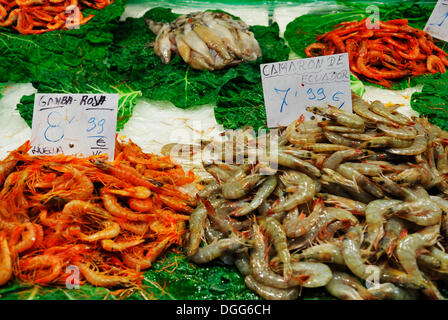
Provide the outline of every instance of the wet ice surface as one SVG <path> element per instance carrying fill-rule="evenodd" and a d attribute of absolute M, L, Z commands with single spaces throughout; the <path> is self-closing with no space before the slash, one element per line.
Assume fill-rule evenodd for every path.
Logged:
<path fill-rule="evenodd" d="M 121 133 L 129 137 L 143 148 L 147 152 L 159 152 L 161 146 L 166 143 L 174 142 L 191 143 L 196 141 L 187 140 L 195 135 L 191 127 L 191 122 L 199 125 L 202 131 L 219 132 L 217 124 L 214 117 L 212 105 L 203 106 L 192 110 L 176 108 L 170 104 L 163 105 L 158 102 L 139 102 L 135 109 L 134 114 Z M 167 3 L 166 7 L 172 8 L 174 12 L 182 14 L 207 9 L 221 9 L 237 16 L 244 20 L 249 25 L 268 25 L 268 8 L 258 8 L 251 6 L 225 6 L 218 4 L 202 4 L 195 3 L 188 5 L 175 7 Z M 398 110 L 408 115 L 416 114 L 410 107 L 410 97 L 413 92 L 422 88 L 411 88 L 394 92 L 387 90 L 366 85 L 366 92 L 364 96 L 368 101 L 379 100 L 386 104 L 400 104 L 401 106 Z M 306 14 L 316 8 L 314 4 L 291 5 L 276 8 L 272 10 L 274 19 L 279 25 L 282 36 L 287 24 L 300 15 Z M 123 16 L 141 17 L 151 7 L 140 5 L 128 5 Z M 184 130 L 183 140 L 179 142 L 179 135 L 172 133 Z M 337 5 L 328 5 L 325 9 L 336 9 Z M 298 58 L 293 53 L 291 59 Z"/>
<path fill-rule="evenodd" d="M 173 142 L 186 143 L 195 143 L 201 138 L 206 139 L 218 134 L 222 129 L 216 122 L 214 115 L 214 105 L 207 105 L 189 109 L 182 109 L 174 107 L 171 103 L 164 102 L 148 101 L 144 99 L 138 99 L 133 115 L 119 135 L 129 138 L 142 147 L 145 152 L 160 153 L 160 149 L 164 144 Z M 271 12 L 274 21 L 278 22 L 282 35 L 288 23 L 300 15 L 306 14 L 315 8 L 316 4 L 305 4 L 301 5 L 293 4 L 276 8 L 269 11 L 268 7 L 260 7 L 241 5 L 230 6 L 217 3 L 213 4 L 185 1 L 185 4 L 177 3 L 176 7 L 168 2 L 158 2 L 142 4 L 128 4 L 122 17 L 122 21 L 129 17 L 141 17 L 148 10 L 153 7 L 160 6 L 172 8 L 173 12 L 181 14 L 209 9 L 221 9 L 241 18 L 249 25 L 269 25 L 269 12 Z M 31 137 L 31 130 L 26 124 L 17 111 L 16 106 L 22 96 L 30 94 L 36 91 L 30 84 L 19 84 L 10 86 L 3 91 L 4 96 L 0 101 L 0 158 L 4 158 L 8 152 L 16 148 Z M 363 98 L 369 101 L 379 100 L 385 103 L 401 104 L 399 111 L 407 115 L 414 115 L 415 113 L 410 107 L 411 93 L 422 88 L 412 88 L 395 92 L 366 85 L 366 92 Z M 297 58 L 293 53 L 290 58 Z"/>
<path fill-rule="evenodd" d="M 162 2 L 139 4 L 128 4 L 121 18 L 122 21 L 128 17 L 139 17 L 143 16 L 145 12 L 154 7 L 160 7 L 160 6 L 172 9 L 173 13 L 183 14 L 206 10 L 212 10 L 219 9 L 241 18 L 249 25 L 268 25 L 268 9 L 263 7 L 257 7 L 246 5 L 239 5 L 233 6 L 216 3 L 200 3 L 192 1 L 194 2 L 182 4 L 181 2 L 174 5 L 168 2 Z"/>
<path fill-rule="evenodd" d="M 412 88 L 408 88 L 403 90 L 394 90 L 394 91 L 376 87 L 365 85 L 366 91 L 362 98 L 365 100 L 371 102 L 375 100 L 379 100 L 385 104 L 399 104 L 400 106 L 397 111 L 409 117 L 414 116 L 418 116 L 418 113 L 411 108 L 410 103 L 411 97 L 414 92 L 421 92 L 422 86 L 420 85 Z"/>
<path fill-rule="evenodd" d="M 210 105 L 199 106 L 191 109 L 181 109 L 168 102 L 160 102 L 141 100 L 135 107 L 133 115 L 123 128 L 119 133 L 119 140 L 125 140 L 129 138 L 135 143 L 141 147 L 143 151 L 157 154 L 161 154 L 161 148 L 167 143 L 198 144 L 202 140 L 211 140 L 216 139 L 223 130 L 222 126 L 217 124 L 214 115 L 214 106 Z M 199 158 L 195 158 L 191 160 L 178 158 L 174 161 L 181 164 L 185 170 L 192 170 L 197 174 L 204 177 L 209 175 L 203 169 Z"/>
<path fill-rule="evenodd" d="M 29 95 L 36 92 L 36 91 L 31 84 L 15 84 L 9 85 L 2 91 L 3 96 L 0 100 L 0 160 L 6 157 L 8 153 L 18 147 L 31 137 L 31 130 L 20 115 L 16 107 L 23 95 Z"/>
<path fill-rule="evenodd" d="M 214 115 L 214 108 L 211 104 L 189 109 L 180 109 L 167 102 L 158 102 L 141 100 L 136 106 L 132 117 L 126 124 L 123 129 L 119 134 L 119 138 L 130 138 L 142 148 L 146 152 L 160 153 L 160 150 L 163 145 L 169 143 L 198 143 L 200 139 L 208 139 L 216 135 L 223 130 L 222 126 L 217 124 Z"/>

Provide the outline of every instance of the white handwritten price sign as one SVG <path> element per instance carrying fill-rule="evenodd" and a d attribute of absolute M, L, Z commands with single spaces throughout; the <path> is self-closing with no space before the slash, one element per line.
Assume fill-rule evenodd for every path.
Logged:
<path fill-rule="evenodd" d="M 117 111 L 119 98 L 117 94 L 36 94 L 35 96 L 31 143 L 32 147 L 30 151 L 30 155 L 53 155 L 60 154 L 84 156 L 106 154 L 110 160 L 114 157 Z"/>
<path fill-rule="evenodd" d="M 349 64 L 347 52 L 340 54 L 309 58 L 264 64 L 260 65 L 260 69 L 262 77 L 262 83 L 267 116 L 268 127 L 275 127 L 288 125 L 303 113 L 307 119 L 313 115 L 305 110 L 307 106 L 326 106 L 331 105 L 350 112 L 352 111 Z"/>
<path fill-rule="evenodd" d="M 424 29 L 427 32 L 432 36 L 441 40 L 448 41 L 448 0 L 439 0 L 436 5 Z"/>

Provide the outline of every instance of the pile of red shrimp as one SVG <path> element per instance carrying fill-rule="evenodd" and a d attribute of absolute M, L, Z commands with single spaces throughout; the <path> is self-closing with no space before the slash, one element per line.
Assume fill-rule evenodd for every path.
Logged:
<path fill-rule="evenodd" d="M 431 36 L 422 30 L 411 27 L 406 19 L 400 19 L 384 22 L 378 21 L 378 29 L 372 28 L 367 18 L 360 21 L 344 22 L 336 25 L 334 30 L 316 37 L 317 42 L 310 44 L 305 50 L 306 56 L 311 57 L 348 52 L 349 56 L 350 69 L 355 75 L 360 76 L 370 82 L 379 84 L 391 88 L 391 80 L 431 73 L 444 73 L 448 64 L 447 53 L 434 44 Z"/>
<path fill-rule="evenodd" d="M 85 158 L 61 155 L 53 156 L 28 156 L 29 141 L 10 154 L 0 165 L 0 287 L 15 277 L 24 282 L 46 285 L 89 283 L 96 286 L 111 287 L 135 287 L 141 284 L 142 270 L 151 267 L 152 263 L 171 245 L 181 244 L 186 222 L 196 203 L 196 199 L 179 190 L 179 187 L 194 182 L 195 178 L 191 171 L 186 175 L 181 167 L 171 162 L 169 158 L 143 153 L 138 146 L 130 142 L 126 143 L 116 142 L 116 159 L 110 163 L 100 156 Z M 79 273 L 80 279 L 72 278 Z"/>
<path fill-rule="evenodd" d="M 0 0 L 0 27 L 11 27 L 22 34 L 41 34 L 45 32 L 61 29 L 71 29 L 76 28 L 86 23 L 95 16 L 91 14 L 84 17 L 82 10 L 88 7 L 96 9 L 102 9 L 114 2 L 111 0 L 20 0 Z"/>

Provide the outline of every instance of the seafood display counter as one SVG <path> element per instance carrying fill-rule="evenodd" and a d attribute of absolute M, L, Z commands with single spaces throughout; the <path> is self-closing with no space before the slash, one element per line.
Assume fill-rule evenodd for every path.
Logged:
<path fill-rule="evenodd" d="M 94 0 L 21 1 L 0 0 L 0 107 L 0 299 L 83 299 L 284 300 L 307 299 L 387 300 L 447 299 L 448 188 L 447 43 L 432 35 L 426 25 L 443 25 L 445 20 L 435 1 L 356 2 L 347 0 L 278 2 L 268 1 L 239 2 Z M 118 101 L 114 156 L 109 158 L 100 151 L 88 156 L 58 152 L 37 152 L 33 135 L 37 127 L 35 100 L 41 94 L 116 94 Z M 267 108 L 260 71 L 260 64 L 333 55 L 348 54 L 351 112 L 315 95 L 312 103 L 287 120 L 288 125 L 268 127 Z M 57 121 L 47 115 L 44 132 L 77 122 L 67 114 Z M 102 135 L 106 121 L 89 117 L 87 131 Z M 282 104 L 288 105 L 287 90 Z"/>

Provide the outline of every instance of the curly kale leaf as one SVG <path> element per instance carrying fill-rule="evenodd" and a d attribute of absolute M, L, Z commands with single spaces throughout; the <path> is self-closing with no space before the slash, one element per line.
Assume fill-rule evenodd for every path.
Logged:
<path fill-rule="evenodd" d="M 147 299 L 168 300 L 221 300 L 225 299 L 244 300 L 255 300 L 260 298 L 245 286 L 244 279 L 235 268 L 217 264 L 204 266 L 196 266 L 190 263 L 185 256 L 171 252 L 162 257 L 148 270 L 144 273 L 141 287 L 121 291 L 120 295 L 115 292 L 103 287 L 95 287 L 88 284 L 81 285 L 79 289 L 73 290 L 61 286 L 45 287 L 27 284 L 17 281 L 13 281 L 7 286 L 0 288 L 0 300 L 93 300 L 116 299 L 139 300 Z"/>
<path fill-rule="evenodd" d="M 156 37 L 145 23 L 145 19 L 151 19 L 157 21 L 169 22 L 177 17 L 169 9 L 155 8 L 150 10 L 141 18 L 129 18 L 121 24 L 115 35 L 114 41 L 107 62 L 111 69 L 120 73 L 122 80 L 126 80 L 132 86 L 142 92 L 143 96 L 152 100 L 163 100 L 172 102 L 178 108 L 188 108 L 200 105 L 216 103 L 222 87 L 230 81 L 239 77 L 249 82 L 254 86 L 260 81 L 259 64 L 269 62 L 287 60 L 290 50 L 279 36 L 279 28 L 276 23 L 269 27 L 261 26 L 250 26 L 262 50 L 262 57 L 255 62 L 248 62 L 240 64 L 236 67 L 213 71 L 201 70 L 195 70 L 190 67 L 178 56 L 174 56 L 168 64 L 164 64 L 154 52 L 151 46 Z M 226 116 L 233 117 L 234 109 L 226 109 L 221 105 L 219 120 L 229 124 L 234 121 L 223 121 Z M 265 118 L 264 113 L 258 113 L 257 118 Z M 239 87 L 234 88 L 240 93 Z"/>
<path fill-rule="evenodd" d="M 423 76 L 421 82 L 423 85 L 422 91 L 413 93 L 411 100 L 411 107 L 420 114 L 428 118 L 430 122 L 437 125 L 444 130 L 448 130 L 448 90 L 447 86 L 448 80 L 448 73 L 442 74 L 439 73 L 434 75 Z"/>
<path fill-rule="evenodd" d="M 21 35 L 10 29 L 1 29 L 0 34 L 0 76 L 0 81 L 21 83 L 35 81 L 45 80 L 45 74 L 55 72 L 64 72 L 71 75 L 84 70 L 87 67 L 101 73 L 106 69 L 103 61 L 107 55 L 109 46 L 112 44 L 113 38 L 112 32 L 117 26 L 119 18 L 124 10 L 125 0 L 117 0 L 102 10 L 86 9 L 84 14 L 94 13 L 95 17 L 90 21 L 78 29 L 53 31 L 38 35 Z"/>

